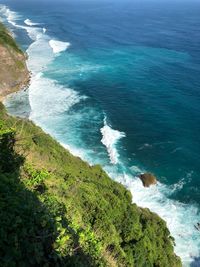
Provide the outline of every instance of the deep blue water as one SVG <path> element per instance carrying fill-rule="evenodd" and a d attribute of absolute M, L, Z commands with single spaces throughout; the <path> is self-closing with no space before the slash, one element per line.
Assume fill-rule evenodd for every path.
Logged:
<path fill-rule="evenodd" d="M 81 0 L 37 1 L 1 0 L 0 2 L 16 12 L 12 14 L 12 20 L 18 25 L 28 26 L 23 22 L 27 18 L 40 25 L 30 25 L 37 38 L 29 38 L 26 30 L 8 23 L 8 25 L 14 32 L 18 41 L 28 53 L 30 58 L 29 66 L 35 75 L 29 95 L 25 94 L 10 100 L 8 107 L 11 112 L 19 113 L 19 102 L 24 104 L 26 112 L 30 111 L 30 118 L 56 137 L 60 142 L 68 146 L 76 153 L 92 163 L 101 163 L 111 176 L 121 181 L 133 191 L 133 199 L 142 206 L 148 206 L 165 218 L 177 242 L 177 252 L 187 264 L 193 256 L 199 256 L 199 234 L 193 227 L 199 221 L 200 193 L 200 49 L 200 1 L 172 1 L 152 0 L 131 1 L 125 0 L 91 1 Z M 144 190 L 135 175 L 142 171 L 152 171 L 161 183 L 157 189 Z M 51 39 L 71 43 L 67 50 L 54 55 L 48 43 Z M 42 35 L 41 28 L 46 28 L 47 32 Z M 29 110 L 27 106 L 28 97 L 30 104 Z"/>

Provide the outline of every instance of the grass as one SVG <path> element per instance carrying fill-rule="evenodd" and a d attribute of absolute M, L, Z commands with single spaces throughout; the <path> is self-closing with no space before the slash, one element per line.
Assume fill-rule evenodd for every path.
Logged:
<path fill-rule="evenodd" d="M 2 158 L 0 165 L 0 186 L 1 194 L 0 202 L 1 218 L 3 222 L 0 227 L 0 258 L 3 267 L 12 266 L 125 266 L 148 267 L 181 267 L 180 259 L 173 252 L 174 241 L 169 232 L 164 221 L 155 214 L 146 209 L 138 208 L 132 201 L 131 193 L 120 184 L 110 179 L 100 166 L 92 166 L 72 155 L 53 139 L 30 121 L 12 117 L 6 113 L 4 106 L 0 103 L 0 158 Z M 6 156 L 10 160 L 3 160 Z"/>
<path fill-rule="evenodd" d="M 10 34 L 2 23 L 0 23 L 0 44 L 7 47 L 11 48 L 15 51 L 22 54 L 23 53 L 22 51 L 16 43 Z"/>

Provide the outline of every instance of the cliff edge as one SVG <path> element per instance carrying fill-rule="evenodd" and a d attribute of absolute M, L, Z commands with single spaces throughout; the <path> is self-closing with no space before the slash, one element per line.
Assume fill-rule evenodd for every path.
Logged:
<path fill-rule="evenodd" d="M 174 240 L 171 236 L 165 222 L 156 214 L 147 209 L 143 209 L 132 203 L 132 195 L 125 187 L 109 178 L 100 166 L 91 166 L 79 158 L 72 155 L 55 140 L 30 121 L 10 116 L 6 112 L 5 107 L 0 102 L 0 216 L 1 220 L 0 227 L 0 252 L 1 266 L 7 267 L 16 266 L 32 267 L 36 266 L 53 267 L 83 267 L 102 266 L 119 267 L 181 267 L 181 259 L 174 254 Z M 26 83 L 29 77 L 25 62 L 25 57 L 2 25 L 3 33 L 0 38 L 0 91 L 3 96 L 18 89 Z"/>

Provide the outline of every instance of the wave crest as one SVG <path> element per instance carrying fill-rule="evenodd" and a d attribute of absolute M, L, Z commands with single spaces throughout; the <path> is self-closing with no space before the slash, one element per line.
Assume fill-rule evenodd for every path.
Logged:
<path fill-rule="evenodd" d="M 24 23 L 29 26 L 34 26 L 41 25 L 39 23 L 35 23 L 30 20 L 31 19 L 28 19 L 24 20 Z"/>
<path fill-rule="evenodd" d="M 55 40 L 51 40 L 50 39 L 49 44 L 55 54 L 66 51 L 69 47 L 71 44 L 68 42 L 64 42 Z"/>
<path fill-rule="evenodd" d="M 113 164 L 117 164 L 118 162 L 119 155 L 117 150 L 116 145 L 121 138 L 125 137 L 125 133 L 121 132 L 117 130 L 113 130 L 107 123 L 105 118 L 104 120 L 104 128 L 103 126 L 100 130 L 103 137 L 102 137 L 101 141 L 106 147 L 110 158 L 110 162 Z"/>

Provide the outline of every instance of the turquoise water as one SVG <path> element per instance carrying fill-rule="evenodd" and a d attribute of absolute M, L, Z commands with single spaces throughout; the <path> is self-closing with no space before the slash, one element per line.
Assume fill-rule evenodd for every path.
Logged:
<path fill-rule="evenodd" d="M 199 1 L 119 1 L 99 1 L 73 0 L 60 1 L 0 1 L 5 6 L 1 6 L 0 16 L 12 31 L 29 56 L 28 65 L 33 74 L 29 91 L 12 96 L 6 103 L 9 111 L 18 115 L 29 117 L 73 152 L 92 164 L 101 163 L 105 170 L 115 179 L 121 182 L 133 192 L 133 201 L 156 212 L 166 220 L 169 228 L 176 241 L 176 253 L 181 256 L 185 266 L 200 266 L 198 259 L 200 251 L 200 234 L 194 227 L 200 220 L 199 210 L 200 206 L 200 155 L 200 82 L 200 51 L 199 47 L 200 5 Z M 143 188 L 137 174 L 144 171 L 154 172 L 160 182 L 158 186 L 147 189 Z"/>

